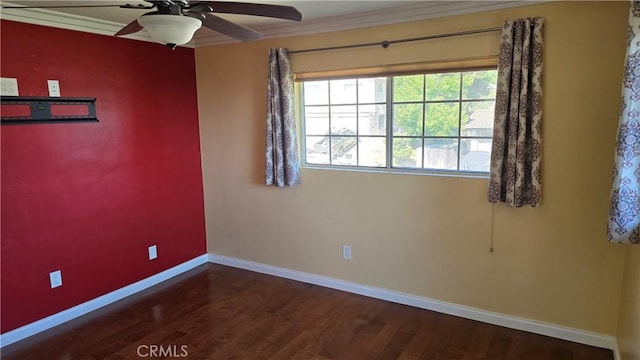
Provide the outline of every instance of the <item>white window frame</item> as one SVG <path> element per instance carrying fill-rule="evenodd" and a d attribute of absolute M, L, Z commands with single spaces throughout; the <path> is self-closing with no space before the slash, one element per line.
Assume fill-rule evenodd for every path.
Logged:
<path fill-rule="evenodd" d="M 306 79 L 297 83 L 296 93 L 299 97 L 299 101 L 297 101 L 300 124 L 301 163 L 303 168 L 337 170 L 395 173 L 480 178 L 489 178 L 489 171 L 478 171 L 460 170 L 460 145 L 462 140 L 471 139 L 492 140 L 492 136 L 462 136 L 462 104 L 471 102 L 488 101 L 495 100 L 495 93 L 492 98 L 480 99 L 462 99 L 463 87 L 461 83 L 459 94 L 458 100 L 439 100 L 431 101 L 425 99 L 426 93 L 423 89 L 423 97 L 422 101 L 393 102 L 393 78 L 404 74 L 387 74 L 389 75 L 343 76 L 314 79 Z M 382 136 L 360 135 L 358 130 L 354 136 L 357 141 L 362 138 L 372 137 L 385 138 L 386 167 L 377 167 L 358 165 L 328 164 L 307 163 L 304 92 L 304 82 L 308 81 L 357 79 L 364 78 L 374 78 L 376 77 L 386 77 L 386 91 L 385 112 L 386 122 L 385 126 L 386 134 Z M 423 133 L 421 136 L 393 135 L 393 110 L 394 104 L 402 104 L 407 103 L 423 104 L 423 110 L 425 105 L 432 103 L 458 103 L 458 134 L 454 136 L 428 136 Z M 457 156 L 457 170 L 424 168 L 424 152 L 421 158 L 421 167 L 405 167 L 393 166 L 393 138 L 413 138 L 421 140 L 424 148 L 425 139 L 458 139 Z M 447 70 L 424 71 L 409 75 L 421 75 L 455 73 L 460 74 L 466 72 L 496 70 L 498 66 L 484 66 L 478 67 Z M 355 104 L 339 104 L 339 106 L 373 105 L 369 103 L 359 103 L 357 98 Z M 424 111 L 422 112 L 423 117 L 422 122 L 423 130 L 426 122 Z M 336 106 L 328 103 L 327 107 Z M 331 151 L 329 157 L 331 162 Z M 459 80 L 462 82 L 462 75 Z"/>

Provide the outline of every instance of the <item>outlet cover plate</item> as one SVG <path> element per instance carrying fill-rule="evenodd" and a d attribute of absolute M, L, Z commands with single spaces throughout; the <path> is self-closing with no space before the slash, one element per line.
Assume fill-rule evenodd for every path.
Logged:
<path fill-rule="evenodd" d="M 61 96 L 59 82 L 58 80 L 47 80 L 49 95 L 51 97 L 59 97 Z"/>
<path fill-rule="evenodd" d="M 347 245 L 343 245 L 343 258 L 346 260 L 351 260 L 352 251 L 351 250 L 351 246 Z"/>
<path fill-rule="evenodd" d="M 156 259 L 158 255 L 157 254 L 157 246 L 155 245 L 148 247 L 148 252 L 149 260 L 151 260 Z"/>
<path fill-rule="evenodd" d="M 6 78 L 2 77 L 1 79 L 0 77 L 0 95 L 3 96 L 19 96 L 18 87 L 18 83 L 16 78 Z"/>
<path fill-rule="evenodd" d="M 54 288 L 62 286 L 62 279 L 61 270 L 56 270 L 56 271 L 49 273 L 51 289 L 52 288 Z"/>

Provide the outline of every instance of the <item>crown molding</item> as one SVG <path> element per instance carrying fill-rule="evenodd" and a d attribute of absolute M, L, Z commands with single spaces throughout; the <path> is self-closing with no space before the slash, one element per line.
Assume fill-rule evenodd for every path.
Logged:
<path fill-rule="evenodd" d="M 522 6 L 526 6 L 549 1 L 550 0 L 527 0 L 505 1 L 422 1 L 407 5 L 395 7 L 391 10 L 387 9 L 366 12 L 356 15 L 347 15 L 329 18 L 305 20 L 300 23 L 293 23 L 280 25 L 262 26 L 254 26 L 253 29 L 263 33 L 262 39 L 271 39 L 340 31 L 410 22 L 449 16 L 468 14 Z M 197 34 L 194 40 L 197 47 L 236 43 L 240 42 L 223 35 L 209 31 Z"/>
<path fill-rule="evenodd" d="M 521 6 L 526 6 L 547 1 L 549 0 L 527 0 L 505 1 L 422 1 L 407 5 L 395 7 L 391 10 L 387 9 L 364 12 L 356 15 L 347 15 L 328 18 L 306 20 L 300 23 L 290 23 L 279 25 L 273 25 L 255 26 L 254 29 L 264 34 L 263 39 L 270 39 L 306 35 L 363 28 L 409 22 L 456 15 L 468 14 Z M 125 24 L 88 17 L 42 9 L 13 9 L 0 12 L 0 19 L 8 20 L 111 36 L 121 29 Z M 210 31 L 198 31 L 193 40 L 183 47 L 200 47 L 240 42 L 224 35 Z M 123 38 L 150 42 L 154 42 L 145 31 L 123 36 Z M 6 1 L 5 5 L 14 5 Z"/>

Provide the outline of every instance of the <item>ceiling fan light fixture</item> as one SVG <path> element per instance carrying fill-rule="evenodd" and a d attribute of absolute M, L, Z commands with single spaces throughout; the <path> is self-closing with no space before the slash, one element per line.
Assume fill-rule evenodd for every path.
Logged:
<path fill-rule="evenodd" d="M 158 14 L 144 15 L 138 19 L 138 23 L 147 30 L 150 36 L 155 40 L 164 44 L 181 45 L 189 42 L 192 38 L 196 30 L 200 28 L 202 24 L 201 20 L 191 17 L 178 15 Z"/>

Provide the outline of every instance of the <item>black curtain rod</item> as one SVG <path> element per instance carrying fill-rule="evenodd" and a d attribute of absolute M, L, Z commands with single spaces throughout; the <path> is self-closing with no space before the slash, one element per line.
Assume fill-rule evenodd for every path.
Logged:
<path fill-rule="evenodd" d="M 375 46 L 380 46 L 386 49 L 392 44 L 411 42 L 459 36 L 469 35 L 483 33 L 501 31 L 503 27 L 492 27 L 494 28 L 489 28 L 457 32 L 440 34 L 419 37 L 402 39 L 387 41 L 363 43 L 330 47 L 316 48 L 297 50 L 289 51 L 289 54 L 296 54 L 313 52 L 348 49 Z"/>

